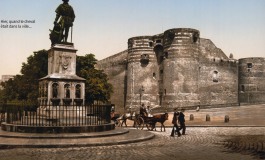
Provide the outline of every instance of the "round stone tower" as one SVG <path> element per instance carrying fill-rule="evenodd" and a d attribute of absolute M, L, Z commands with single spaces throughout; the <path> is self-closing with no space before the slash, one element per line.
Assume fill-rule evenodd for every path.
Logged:
<path fill-rule="evenodd" d="M 176 29 L 171 29 L 164 32 L 163 46 L 164 54 L 164 58 L 159 68 L 159 72 L 162 79 L 162 86 L 159 93 L 162 94 L 163 99 L 162 106 L 176 107 L 187 106 L 191 106 L 199 104 L 198 88 L 199 66 L 199 61 L 198 59 L 200 51 L 199 47 L 200 39 L 200 34 L 198 30 L 187 28 L 180 28 Z"/>
<path fill-rule="evenodd" d="M 247 58 L 239 59 L 238 72 L 239 76 L 238 85 L 239 83 L 238 89 L 239 87 L 239 103 L 264 103 L 265 101 L 265 83 L 264 85 L 265 79 L 265 58 L 257 57 L 253 57 L 251 58 Z"/>
<path fill-rule="evenodd" d="M 156 59 L 155 55 L 153 51 L 153 47 L 154 43 L 153 44 L 152 36 L 143 36 L 139 37 L 133 37 L 128 40 L 128 54 L 127 77 L 127 81 L 126 106 L 131 107 L 136 109 L 139 108 L 140 104 L 143 103 L 147 106 L 148 105 L 153 105 L 157 104 L 157 73 L 157 68 Z"/>

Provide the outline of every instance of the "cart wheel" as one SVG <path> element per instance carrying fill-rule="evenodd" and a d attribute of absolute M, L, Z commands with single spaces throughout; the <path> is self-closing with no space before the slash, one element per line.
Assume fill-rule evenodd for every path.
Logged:
<path fill-rule="evenodd" d="M 141 129 L 142 130 L 144 126 L 144 119 L 141 117 L 140 117 L 136 119 L 136 127 L 137 129 Z"/>
<path fill-rule="evenodd" d="M 146 123 L 146 126 L 148 130 L 153 130 L 153 126 L 152 123 Z"/>

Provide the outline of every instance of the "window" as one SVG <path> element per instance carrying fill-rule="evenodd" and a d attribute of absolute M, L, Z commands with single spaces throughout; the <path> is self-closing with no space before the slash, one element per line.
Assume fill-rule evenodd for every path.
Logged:
<path fill-rule="evenodd" d="M 215 71 L 213 73 L 213 82 L 218 82 L 218 73 L 219 72 Z"/>
<path fill-rule="evenodd" d="M 252 67 L 253 67 L 252 63 L 247 63 L 247 68 L 249 73 L 250 72 Z"/>
<path fill-rule="evenodd" d="M 154 71 L 153 76 L 153 78 L 156 79 L 156 73 Z"/>
<path fill-rule="evenodd" d="M 247 63 L 247 68 L 252 68 L 252 63 Z"/>
<path fill-rule="evenodd" d="M 140 62 L 144 64 L 148 64 L 149 62 L 149 54 L 143 54 L 142 53 Z"/>
<path fill-rule="evenodd" d="M 241 85 L 241 92 L 245 92 L 245 86 L 243 85 Z"/>
<path fill-rule="evenodd" d="M 153 47 L 153 42 L 149 42 L 149 47 Z"/>
<path fill-rule="evenodd" d="M 168 52 L 165 52 L 164 56 L 165 54 L 165 58 L 168 58 Z"/>
<path fill-rule="evenodd" d="M 161 43 L 163 41 L 159 40 L 156 40 L 156 43 Z"/>
<path fill-rule="evenodd" d="M 194 33 L 192 39 L 193 37 L 193 42 L 196 43 L 197 42 L 199 38 L 199 34 L 198 33 Z"/>

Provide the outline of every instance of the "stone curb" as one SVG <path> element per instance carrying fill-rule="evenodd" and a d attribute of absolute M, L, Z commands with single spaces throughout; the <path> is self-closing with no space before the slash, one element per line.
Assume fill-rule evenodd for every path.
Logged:
<path fill-rule="evenodd" d="M 53 138 L 49 139 L 50 138 L 44 139 L 37 139 L 35 138 L 31 139 L 30 137 L 22 138 L 14 138 L 6 137 L 0 138 L 0 149 L 22 148 L 61 148 L 78 147 L 82 147 L 103 146 L 115 145 L 133 143 L 149 140 L 155 137 L 154 133 L 138 130 L 128 130 L 128 133 L 117 136 L 109 137 L 105 137 L 97 138 L 99 137 L 89 138 L 73 138 L 63 139 L 60 137 L 56 138 L 58 139 Z"/>
<path fill-rule="evenodd" d="M 0 137 L 9 138 L 20 138 L 39 139 L 56 139 L 60 138 L 62 139 L 81 138 L 93 138 L 106 137 L 120 135 L 124 134 L 129 133 L 129 129 L 119 128 L 111 131 L 100 132 L 86 133 L 66 133 L 50 134 L 32 133 L 27 133 L 11 132 L 7 132 L 0 130 Z"/>

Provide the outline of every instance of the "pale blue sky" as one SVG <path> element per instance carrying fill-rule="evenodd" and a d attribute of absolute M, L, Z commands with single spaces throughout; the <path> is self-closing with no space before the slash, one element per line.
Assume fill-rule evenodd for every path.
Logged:
<path fill-rule="evenodd" d="M 235 58 L 256 57 L 265 57 L 265 0 L 69 0 L 76 13 L 76 20 L 74 24 L 73 41 L 78 50 L 77 55 L 84 55 L 88 53 L 94 53 L 98 60 L 102 59 L 119 52 L 127 49 L 127 41 L 130 37 L 146 35 L 153 35 L 161 33 L 168 29 L 186 27 L 200 30 L 201 37 L 211 39 L 217 47 L 221 48 L 227 56 L 232 52 Z M 0 0 L 0 20 L 35 20 L 37 23 L 31 25 L 32 28 L 24 29 L 8 29 L 0 28 L 0 48 L 1 52 L 0 65 L 0 75 L 7 74 L 19 74 L 21 68 L 22 62 L 26 62 L 28 57 L 35 51 L 50 48 L 49 29 L 52 29 L 55 16 L 55 9 L 63 1 L 59 0 Z"/>

